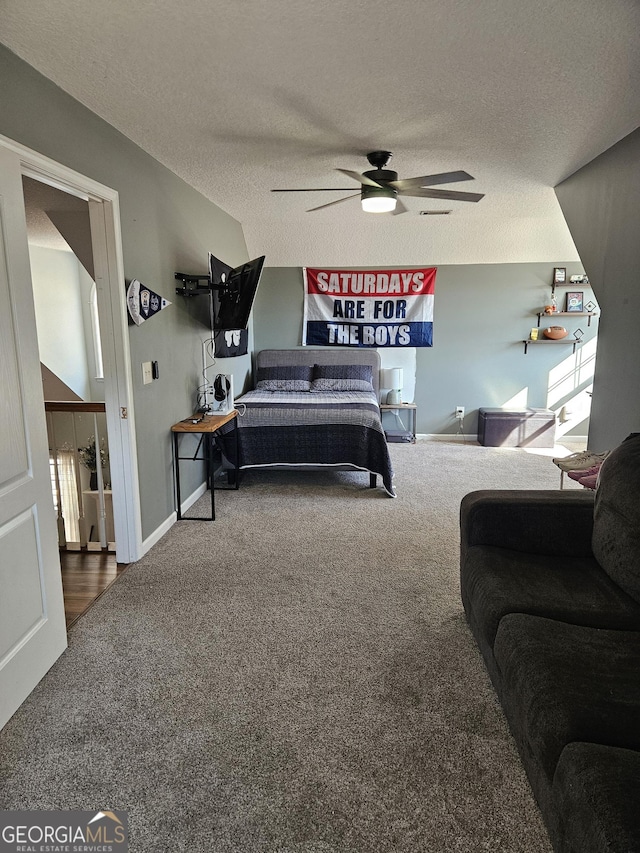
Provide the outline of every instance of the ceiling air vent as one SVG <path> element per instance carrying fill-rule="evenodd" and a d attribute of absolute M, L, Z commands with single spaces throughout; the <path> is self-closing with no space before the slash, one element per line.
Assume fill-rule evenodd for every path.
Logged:
<path fill-rule="evenodd" d="M 418 212 L 422 216 L 434 216 L 447 215 L 451 214 L 452 210 L 422 210 Z"/>

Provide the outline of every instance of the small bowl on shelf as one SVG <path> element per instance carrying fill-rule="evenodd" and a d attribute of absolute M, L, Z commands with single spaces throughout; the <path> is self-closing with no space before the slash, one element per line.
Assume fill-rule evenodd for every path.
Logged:
<path fill-rule="evenodd" d="M 553 340 L 559 340 L 565 338 L 569 332 L 564 327 L 558 326 L 551 326 L 544 329 L 542 334 L 547 338 Z"/>

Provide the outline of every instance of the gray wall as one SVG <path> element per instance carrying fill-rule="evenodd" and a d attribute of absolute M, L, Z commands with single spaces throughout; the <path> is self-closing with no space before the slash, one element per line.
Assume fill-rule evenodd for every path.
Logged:
<path fill-rule="evenodd" d="M 172 458 L 169 427 L 192 411 L 202 363 L 201 340 L 207 336 L 207 327 L 197 319 L 205 306 L 175 295 L 174 271 L 206 272 L 208 250 L 233 266 L 248 258 L 242 226 L 110 126 L 0 45 L 0 133 L 119 192 L 125 274 L 127 281 L 135 277 L 174 304 L 140 326 L 129 329 L 133 372 L 133 390 L 137 433 L 143 538 L 149 536 L 174 510 Z M 236 388 L 243 385 L 250 366 L 249 356 L 217 364 L 220 372 L 233 372 Z M 150 385 L 142 386 L 141 362 L 158 359 L 161 377 Z M 195 471 L 191 478 L 185 470 L 185 495 L 200 479 Z"/>
<path fill-rule="evenodd" d="M 85 325 L 85 311 L 91 296 L 92 281 L 72 252 L 30 245 L 29 252 L 36 321 L 41 362 L 80 397 L 84 400 L 99 400 L 103 396 L 100 383 L 95 382 L 95 359 L 93 355 L 92 338 L 87 336 L 87 329 Z M 100 390 L 100 396 L 94 396 L 94 389 Z"/>
<path fill-rule="evenodd" d="M 593 412 L 589 437 L 591 448 L 602 450 L 615 446 L 631 432 L 640 432 L 640 238 L 640 129 L 638 129 L 555 188 L 557 196 L 586 270 L 592 281 L 603 313 L 594 386 Z"/>
<path fill-rule="evenodd" d="M 479 407 L 499 407 L 512 400 L 519 405 L 550 408 L 568 415 L 573 411 L 573 418 L 560 428 L 569 434 L 586 435 L 589 423 L 582 416 L 575 420 L 580 402 L 589 404 L 585 389 L 590 387 L 598 320 L 588 327 L 586 318 L 559 317 L 554 321 L 572 331 L 580 327 L 585 333 L 585 345 L 572 357 L 570 346 L 530 346 L 525 356 L 522 341 L 537 323 L 536 313 L 549 301 L 554 266 L 566 266 L 568 275 L 584 272 L 580 264 L 552 260 L 547 264 L 446 265 L 438 267 L 435 294 L 433 347 L 417 349 L 416 374 L 417 432 L 441 434 L 456 433 L 457 425 L 452 413 L 457 405 L 466 406 L 465 433 L 476 434 Z M 263 273 L 254 310 L 255 350 L 299 346 L 301 338 L 303 299 L 302 272 L 300 268 L 269 268 Z M 585 302 L 593 295 L 589 287 L 575 286 L 575 290 L 585 290 Z M 560 287 L 557 292 L 561 311 L 566 290 Z"/>
<path fill-rule="evenodd" d="M 141 327 L 130 328 L 144 537 L 150 535 L 173 511 L 173 478 L 168 428 L 194 406 L 194 388 L 200 383 L 201 341 L 208 331 L 198 317 L 203 307 L 175 295 L 174 271 L 203 272 L 209 249 L 232 266 L 248 257 L 241 225 L 100 119 L 0 45 L 0 133 L 119 191 L 126 278 L 138 278 L 174 304 Z M 551 405 L 556 409 L 589 384 L 583 372 L 576 378 L 569 348 L 536 346 L 525 357 L 521 341 L 535 323 L 534 313 L 547 302 L 553 265 L 567 266 L 569 274 L 583 271 L 581 266 L 550 257 L 548 264 L 440 266 L 436 286 L 434 347 L 417 351 L 418 432 L 455 433 L 452 411 L 459 404 L 467 406 L 466 433 L 475 433 L 478 407 L 525 399 L 530 406 L 548 406 L 550 386 L 556 398 Z M 608 448 L 639 426 L 638 371 L 640 341 L 637 336 L 639 247 L 636 233 L 640 210 L 638 159 L 640 141 L 636 132 L 560 186 L 557 193 L 605 316 L 600 325 L 598 364 L 590 433 L 592 447 Z M 254 312 L 255 348 L 299 346 L 302 314 L 302 281 L 300 268 L 265 269 Z M 217 370 L 233 372 L 236 388 L 243 388 L 251 364 L 248 357 L 218 364 Z M 158 359 L 161 379 L 148 386 L 142 386 L 140 363 Z M 598 323 L 588 329 L 580 317 L 587 339 L 596 333 Z M 576 424 L 573 431 L 583 435 L 585 422 Z M 578 320 L 561 319 L 572 330 Z"/>

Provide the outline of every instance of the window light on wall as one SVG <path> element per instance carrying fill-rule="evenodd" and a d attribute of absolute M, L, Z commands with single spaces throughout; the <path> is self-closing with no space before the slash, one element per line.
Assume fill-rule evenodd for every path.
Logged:
<path fill-rule="evenodd" d="M 90 307 L 92 330 L 95 364 L 95 379 L 104 379 L 104 372 L 102 355 L 101 338 L 97 297 L 97 288 L 95 282 L 91 290 Z"/>

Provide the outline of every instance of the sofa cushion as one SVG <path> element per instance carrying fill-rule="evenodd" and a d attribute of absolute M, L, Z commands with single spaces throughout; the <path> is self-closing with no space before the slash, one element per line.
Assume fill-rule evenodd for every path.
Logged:
<path fill-rule="evenodd" d="M 464 561 L 466 548 L 478 545 L 492 545 L 517 551 L 554 556 L 592 556 L 594 492 L 589 490 L 517 490 L 496 489 L 472 491 L 463 497 L 460 509 L 461 561 Z"/>
<path fill-rule="evenodd" d="M 501 679 L 503 705 L 536 796 L 542 797 L 550 787 L 561 752 L 571 741 L 584 741 L 640 750 L 640 632 L 607 630 L 573 625 L 541 617 L 521 614 L 510 614 L 501 619 L 494 643 L 494 655 Z"/>
<path fill-rule="evenodd" d="M 603 568 L 615 582 L 637 601 L 640 601 L 640 433 L 633 433 L 607 456 L 601 468 L 595 502 L 592 544 L 593 552 Z"/>
<path fill-rule="evenodd" d="M 640 822 L 636 813 L 640 799 L 640 753 L 636 751 L 590 743 L 576 742 L 567 745 L 561 754 L 553 780 L 553 795 L 555 818 L 551 832 L 554 842 L 554 849 L 560 853 L 584 853 L 589 850 L 608 851 L 640 851 Z"/>
<path fill-rule="evenodd" d="M 491 653 L 498 625 L 502 617 L 510 613 L 525 613 L 592 627 L 640 630 L 640 605 L 614 584 L 593 557 L 553 557 L 488 546 L 476 546 L 468 549 L 461 570 L 461 584 L 463 600 L 471 628 L 485 658 Z"/>

